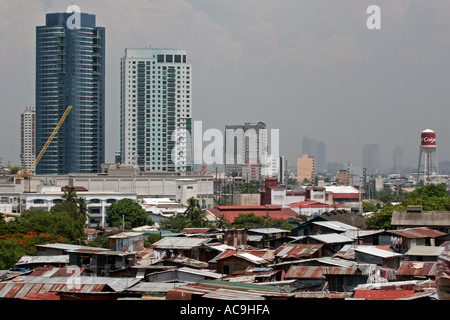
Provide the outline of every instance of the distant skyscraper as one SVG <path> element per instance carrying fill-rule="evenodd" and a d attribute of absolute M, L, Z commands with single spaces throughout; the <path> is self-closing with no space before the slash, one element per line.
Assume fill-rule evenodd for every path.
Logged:
<path fill-rule="evenodd" d="M 379 145 L 375 144 L 368 144 L 363 146 L 363 168 L 366 168 L 370 173 L 370 171 L 377 172 L 380 170 L 380 158 Z"/>
<path fill-rule="evenodd" d="M 242 164 L 262 164 L 264 160 L 261 158 L 267 156 L 268 146 L 266 124 L 262 122 L 256 123 L 246 123 L 243 125 L 225 125 L 225 172 L 227 175 L 238 176 L 243 176 L 242 169 Z M 232 150 L 227 150 L 227 144 L 230 149 L 232 145 Z"/>
<path fill-rule="evenodd" d="M 68 106 L 73 106 L 71 111 L 36 168 L 36 173 L 41 174 L 94 173 L 99 172 L 104 161 L 105 147 L 105 29 L 96 26 L 95 15 L 80 13 L 79 27 L 68 26 L 68 19 L 72 17 L 73 13 L 52 13 L 46 15 L 46 25 L 36 27 L 36 150 L 41 150 Z"/>
<path fill-rule="evenodd" d="M 316 171 L 322 171 L 326 170 L 327 166 L 326 157 L 326 146 L 324 142 L 320 141 L 304 136 L 303 143 L 302 154 L 306 154 L 311 157 L 314 157 L 315 163 L 315 167 Z"/>
<path fill-rule="evenodd" d="M 395 172 L 401 170 L 403 164 L 402 163 L 402 151 L 401 147 L 397 145 L 393 150 L 393 168 Z"/>
<path fill-rule="evenodd" d="M 35 159 L 36 155 L 35 142 L 36 142 L 35 135 L 35 107 L 26 107 L 24 112 L 20 116 L 20 128 L 21 144 L 20 148 L 21 169 L 25 171 L 29 169 L 33 163 Z"/>
<path fill-rule="evenodd" d="M 122 162 L 127 165 L 137 164 L 144 171 L 163 171 L 168 172 L 192 170 L 191 151 L 191 145 L 186 136 L 192 133 L 192 67 L 187 58 L 187 50 L 171 49 L 142 48 L 140 49 L 125 49 L 125 54 L 121 60 L 121 106 L 120 129 L 120 143 Z"/>

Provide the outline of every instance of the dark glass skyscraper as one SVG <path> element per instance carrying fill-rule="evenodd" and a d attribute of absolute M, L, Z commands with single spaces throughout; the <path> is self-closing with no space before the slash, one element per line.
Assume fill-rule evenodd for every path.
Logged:
<path fill-rule="evenodd" d="M 40 161 L 36 169 L 36 174 L 96 173 L 100 171 L 100 165 L 104 163 L 105 151 L 105 28 L 96 26 L 95 15 L 83 13 L 79 13 L 79 21 L 76 27 L 67 21 L 73 21 L 74 13 L 52 13 L 46 15 L 46 25 L 36 27 L 36 153 L 40 152 L 68 106 L 72 106 L 72 110 Z"/>

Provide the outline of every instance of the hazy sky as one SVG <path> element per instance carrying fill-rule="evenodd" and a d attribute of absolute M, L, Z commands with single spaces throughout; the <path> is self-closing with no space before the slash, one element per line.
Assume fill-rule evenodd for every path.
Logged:
<path fill-rule="evenodd" d="M 35 105 L 35 27 L 45 24 L 45 13 L 64 12 L 70 4 L 78 5 L 83 11 L 97 15 L 97 25 L 106 27 L 106 114 L 107 125 L 106 159 L 113 162 L 114 152 L 119 149 L 119 109 L 120 59 L 126 47 L 187 48 L 193 68 L 193 120 L 203 120 L 203 129 L 216 128 L 223 130 L 226 124 L 263 121 L 271 129 L 280 129 L 281 151 L 292 165 L 301 154 L 303 135 L 322 141 L 327 145 L 328 161 L 361 164 L 363 144 L 379 144 L 383 166 L 392 166 L 392 150 L 397 145 L 402 146 L 405 165 L 417 166 L 421 130 L 429 128 L 437 131 L 439 160 L 450 160 L 449 134 L 450 54 L 450 1 L 446 0 L 148 0 L 78 0 L 0 0 L 0 103 L 2 114 L 0 121 L 0 157 L 15 164 L 19 163 L 20 144 L 19 115 L 27 105 Z M 366 11 L 369 4 L 381 7 L 381 30 L 369 30 L 365 24 L 370 15 Z"/>

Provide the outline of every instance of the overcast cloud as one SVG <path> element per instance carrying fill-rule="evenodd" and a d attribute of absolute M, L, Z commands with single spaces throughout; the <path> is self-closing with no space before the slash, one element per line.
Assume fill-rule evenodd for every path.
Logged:
<path fill-rule="evenodd" d="M 19 115 L 27 105 L 35 105 L 35 26 L 45 25 L 45 13 L 65 11 L 72 2 L 85 12 L 97 15 L 97 24 L 106 28 L 107 57 L 107 84 L 106 117 L 107 121 L 106 160 L 113 161 L 114 152 L 119 149 L 119 65 L 125 48 L 146 46 L 187 49 L 193 68 L 193 120 L 203 120 L 203 129 L 212 128 L 224 129 L 225 124 L 264 121 L 271 129 L 280 129 L 281 151 L 292 165 L 301 154 L 303 135 L 324 141 L 327 145 L 328 161 L 361 164 L 362 146 L 367 143 L 379 143 L 383 166 L 392 166 L 392 151 L 396 144 L 403 148 L 405 165 L 417 166 L 421 130 L 429 128 L 437 131 L 439 160 L 450 160 L 449 134 L 450 54 L 450 2 L 446 0 L 320 0 L 130 0 L 126 1 L 108 0 L 59 1 L 55 0 L 0 0 L 0 104 L 3 115 L 0 119 L 0 157 L 15 164 L 19 164 Z M 367 7 L 373 4 L 381 7 L 381 30 L 370 30 L 366 27 Z"/>

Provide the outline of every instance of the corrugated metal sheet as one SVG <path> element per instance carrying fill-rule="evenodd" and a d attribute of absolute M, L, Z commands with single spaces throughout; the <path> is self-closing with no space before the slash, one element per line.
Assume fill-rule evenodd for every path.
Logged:
<path fill-rule="evenodd" d="M 442 254 L 445 248 L 445 247 L 438 246 L 440 247 L 430 246 L 414 246 L 405 253 L 405 255 L 410 256 L 433 256 L 437 257 Z"/>
<path fill-rule="evenodd" d="M 340 234 L 334 233 L 329 234 L 311 235 L 307 236 L 317 241 L 322 242 L 327 244 L 342 243 L 349 243 L 353 242 L 353 239 L 343 236 Z"/>
<path fill-rule="evenodd" d="M 312 255 L 322 248 L 324 244 L 284 244 L 273 253 L 279 258 L 295 258 L 311 256 Z"/>
<path fill-rule="evenodd" d="M 403 256 L 402 254 L 389 251 L 381 249 L 371 246 L 358 246 L 355 250 L 356 252 L 360 252 L 366 254 L 375 256 L 383 258 L 388 258 L 399 257 Z"/>
<path fill-rule="evenodd" d="M 178 249 L 183 250 L 183 249 L 187 250 L 198 247 L 212 240 L 211 239 L 201 238 L 176 237 L 164 237 L 164 238 L 156 242 L 152 245 L 152 248 L 157 249 Z"/>
<path fill-rule="evenodd" d="M 18 266 L 25 264 L 37 264 L 42 263 L 42 264 L 46 263 L 50 264 L 53 263 L 68 264 L 69 262 L 69 256 L 67 255 L 46 256 L 45 256 L 22 256 L 16 264 Z"/>
<path fill-rule="evenodd" d="M 80 276 L 84 269 L 85 268 L 79 268 L 75 266 L 76 267 L 65 267 L 61 268 L 51 267 L 41 267 L 35 268 L 31 274 L 28 276 L 33 277 L 75 277 Z"/>
<path fill-rule="evenodd" d="M 292 266 L 286 273 L 284 276 L 284 279 L 309 279 L 313 278 L 316 279 L 325 279 L 325 274 L 340 275 L 354 275 L 358 269 L 355 267 L 350 267 L 346 268 L 342 267 L 333 267 L 311 266 Z"/>
<path fill-rule="evenodd" d="M 70 291 L 91 293 L 94 292 L 102 292 L 105 290 L 117 292 L 121 292 L 135 285 L 141 281 L 140 279 L 128 278 L 91 277 L 77 277 L 70 279 L 67 277 L 43 277 L 27 276 L 25 277 L 16 277 L 13 281 L 5 282 L 0 282 L 0 298 L 23 298 L 29 295 L 52 291 Z"/>
<path fill-rule="evenodd" d="M 353 293 L 333 292 L 300 292 L 295 294 L 295 298 L 305 299 L 343 299 L 350 298 L 353 294 Z"/>
<path fill-rule="evenodd" d="M 357 228 L 351 225 L 346 224 L 338 221 L 314 221 L 313 224 L 328 228 L 337 231 L 344 232 L 357 229 Z"/>
<path fill-rule="evenodd" d="M 415 228 L 410 228 L 399 230 L 394 230 L 388 231 L 391 233 L 395 235 L 407 238 L 434 238 L 442 236 L 447 235 L 447 233 L 432 229 L 425 227 L 419 227 Z"/>
<path fill-rule="evenodd" d="M 39 283 L 19 283 L 9 282 L 7 283 L 0 283 L 0 298 L 7 299 L 21 299 L 25 298 L 29 296 L 40 294 L 45 294 L 52 291 L 61 291 L 84 292 L 90 293 L 95 292 L 102 292 L 106 285 L 107 284 L 82 284 L 74 285 L 58 283 L 59 284 Z"/>
<path fill-rule="evenodd" d="M 436 267 L 437 263 L 435 262 L 415 262 L 403 261 L 397 271 L 397 275 L 402 276 L 428 277 L 432 277 L 435 276 L 436 272 Z"/>
<path fill-rule="evenodd" d="M 353 298 L 359 299 L 374 300 L 393 300 L 408 297 L 413 296 L 415 292 L 414 290 L 356 290 L 354 294 Z"/>
<path fill-rule="evenodd" d="M 261 296 L 266 293 L 259 292 L 243 291 L 227 289 L 223 288 L 219 288 L 219 289 L 210 292 L 203 295 L 204 298 L 223 300 L 266 300 Z"/>

